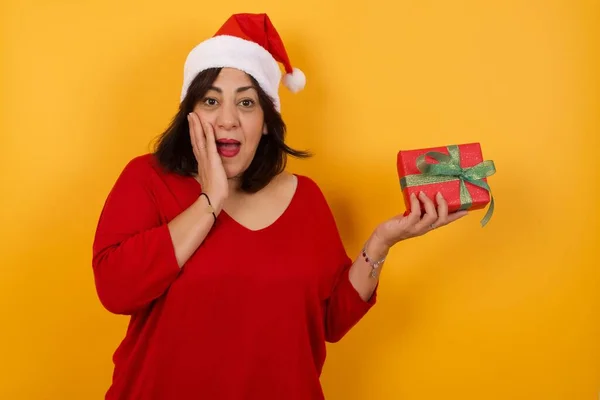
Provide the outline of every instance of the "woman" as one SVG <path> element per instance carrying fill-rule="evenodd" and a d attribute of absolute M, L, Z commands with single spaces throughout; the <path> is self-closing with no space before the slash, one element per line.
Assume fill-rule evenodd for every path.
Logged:
<path fill-rule="evenodd" d="M 278 90 L 281 75 L 277 62 L 285 64 L 284 84 L 295 91 L 304 86 L 304 75 L 292 67 L 276 32 L 266 15 L 239 14 L 232 16 L 215 36 L 194 48 L 186 60 L 180 110 L 161 138 L 154 153 L 132 159 L 118 178 L 102 210 L 94 243 L 93 267 L 99 299 L 110 312 L 131 316 L 129 328 L 114 356 L 115 371 L 106 399 L 323 399 L 319 378 L 325 358 L 325 343 L 339 341 L 374 304 L 381 267 L 390 247 L 399 241 L 422 234 L 460 218 L 465 212 L 448 215 L 445 200 L 438 195 L 436 208 L 433 201 L 422 195 L 423 216 L 419 199 L 413 198 L 412 213 L 382 222 L 366 240 L 364 250 L 353 260 L 346 254 L 332 214 L 320 189 L 312 179 L 284 171 L 286 155 L 304 157 L 308 154 L 291 149 L 284 142 L 285 126 L 281 118 Z"/>

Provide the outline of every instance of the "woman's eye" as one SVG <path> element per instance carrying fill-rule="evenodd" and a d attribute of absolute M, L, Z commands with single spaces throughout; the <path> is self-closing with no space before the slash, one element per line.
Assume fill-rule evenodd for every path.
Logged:
<path fill-rule="evenodd" d="M 254 103 L 254 101 L 249 99 L 244 99 L 246 100 L 242 100 L 241 103 L 243 107 L 249 107 L 253 105 Z"/>
<path fill-rule="evenodd" d="M 209 106 L 213 106 L 217 104 L 217 101 L 215 99 L 211 98 L 208 98 L 204 100 L 204 104 L 208 105 Z"/>

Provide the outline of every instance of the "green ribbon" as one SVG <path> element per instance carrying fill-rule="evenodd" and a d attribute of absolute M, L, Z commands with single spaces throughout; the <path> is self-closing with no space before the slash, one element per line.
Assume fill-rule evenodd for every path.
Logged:
<path fill-rule="evenodd" d="M 489 185 L 482 179 L 494 174 L 496 171 L 493 161 L 484 161 L 472 167 L 464 168 L 460 166 L 460 154 L 458 145 L 447 146 L 449 155 L 439 152 L 429 152 L 418 157 L 416 163 L 421 174 L 408 175 L 401 178 L 400 183 L 402 190 L 408 187 L 420 186 L 430 184 L 460 180 L 460 198 L 461 210 L 465 210 L 470 208 L 472 204 L 472 198 L 466 186 L 465 181 L 487 190 L 490 194 L 491 201 L 487 212 L 481 221 L 481 227 L 485 226 L 492 216 L 494 208 L 494 200 Z M 425 160 L 426 155 L 438 161 L 438 163 L 433 164 L 429 163 Z"/>

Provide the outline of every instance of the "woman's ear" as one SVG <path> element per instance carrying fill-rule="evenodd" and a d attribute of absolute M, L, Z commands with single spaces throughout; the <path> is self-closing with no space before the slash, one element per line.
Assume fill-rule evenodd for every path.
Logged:
<path fill-rule="evenodd" d="M 262 134 L 265 135 L 269 134 L 268 133 L 267 125 L 265 123 L 263 126 L 263 130 Z"/>

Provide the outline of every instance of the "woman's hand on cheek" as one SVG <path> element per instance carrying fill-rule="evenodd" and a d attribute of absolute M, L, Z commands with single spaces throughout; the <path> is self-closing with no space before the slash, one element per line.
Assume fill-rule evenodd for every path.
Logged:
<path fill-rule="evenodd" d="M 215 134 L 213 126 L 207 122 L 202 122 L 196 113 L 193 112 L 188 115 L 188 120 L 190 131 L 190 138 L 194 154 L 198 164 L 198 177 L 203 191 L 209 197 L 214 208 L 217 213 L 221 210 L 224 201 L 228 196 L 229 187 L 225 170 L 223 166 L 221 158 L 217 150 Z"/>

